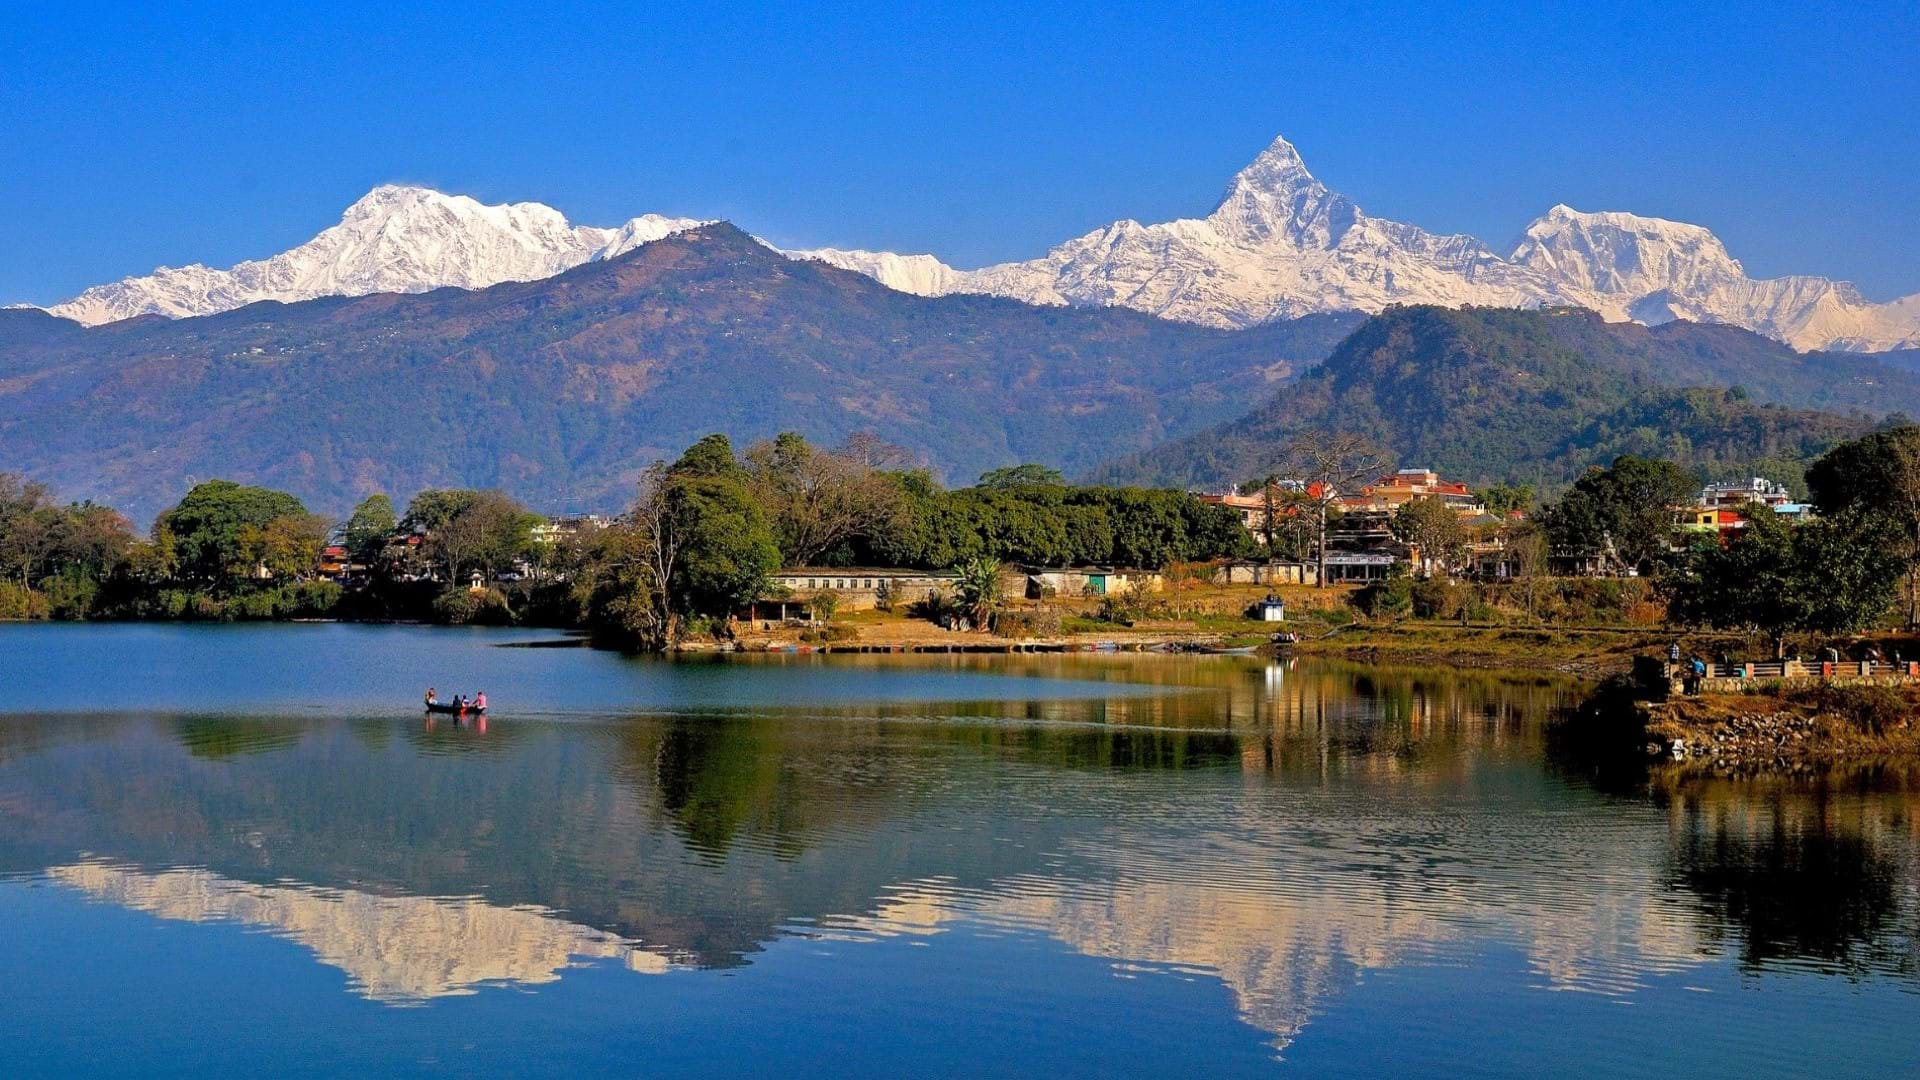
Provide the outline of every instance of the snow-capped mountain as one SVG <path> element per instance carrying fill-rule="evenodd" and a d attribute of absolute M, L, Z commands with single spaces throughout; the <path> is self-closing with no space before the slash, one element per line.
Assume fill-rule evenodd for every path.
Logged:
<path fill-rule="evenodd" d="M 1432 234 L 1412 225 L 1372 217 L 1312 176 L 1293 146 L 1282 137 L 1236 175 L 1211 214 L 1148 226 L 1124 219 L 1064 243 L 1037 259 L 961 271 L 931 256 L 827 248 L 782 253 L 863 273 L 897 290 L 929 296 L 960 292 L 993 294 L 1038 304 L 1119 305 L 1187 322 L 1234 328 L 1314 312 L 1379 309 L 1395 303 L 1528 307 L 1571 304 L 1593 308 L 1611 319 L 1654 323 L 1682 319 L 1739 325 L 1803 348 L 1877 350 L 1920 346 L 1920 294 L 1886 303 L 1868 303 L 1851 285 L 1815 277 L 1753 278 L 1704 227 L 1621 213 L 1584 213 L 1557 205 L 1530 225 L 1505 257 L 1470 236 Z M 260 300 L 467 287 L 549 276 L 594 258 L 608 258 L 701 221 L 646 215 L 613 230 L 573 225 L 558 211 L 537 203 L 492 206 L 422 188 L 383 185 L 350 207 L 340 223 L 287 253 L 222 271 L 194 265 L 99 286 L 47 310 L 89 324 L 149 313 L 177 316 L 205 314 Z"/>
<path fill-rule="evenodd" d="M 559 211 L 536 202 L 489 206 L 470 198 L 419 187 L 382 185 L 351 205 L 338 223 L 303 244 L 265 260 L 243 262 L 225 271 L 200 265 L 170 268 L 92 288 L 48 311 L 90 325 L 151 313 L 175 317 L 211 314 L 263 300 L 290 302 L 325 296 L 349 296 L 383 292 L 419 292 L 445 286 L 470 288 L 548 277 L 594 258 L 606 258 L 702 222 L 646 214 L 616 229 L 573 226 Z"/>
<path fill-rule="evenodd" d="M 1528 227 L 1509 259 L 1539 273 L 1574 301 L 1613 319 L 1656 323 L 1677 319 L 1740 325 L 1804 349 L 1825 348 L 1880 350 L 1909 346 L 1920 340 L 1920 294 L 1884 304 L 1869 303 L 1849 284 L 1806 275 L 1753 280 L 1713 233 L 1700 226 L 1618 212 L 1583 213 L 1558 204 Z"/>
<path fill-rule="evenodd" d="M 1061 245 L 1038 260 L 1000 265 L 955 275 L 955 290 L 992 292 L 1036 303 L 1118 304 L 1172 318 L 1230 328 L 1318 311 L 1379 309 L 1394 303 L 1528 307 L 1571 304 L 1592 308 L 1613 319 L 1656 323 L 1677 319 L 1735 324 L 1802 348 L 1889 349 L 1920 344 L 1920 295 L 1884 304 L 1869 303 L 1850 285 L 1812 276 L 1752 280 L 1713 234 L 1703 227 L 1620 213 L 1585 214 L 1558 205 L 1532 224 L 1505 259 L 1472 237 L 1435 235 L 1413 226 L 1373 217 L 1311 176 L 1292 144 L 1279 138 L 1232 180 L 1223 199 L 1207 217 L 1146 226 L 1126 219 Z"/>
<path fill-rule="evenodd" d="M 1062 244 L 1038 260 L 992 266 L 966 275 L 965 287 L 1040 303 L 1119 304 L 1165 317 L 1225 327 L 1239 327 L 1316 311 L 1377 310 L 1393 302 L 1530 306 L 1559 300 L 1530 273 L 1512 266 L 1471 236 L 1439 236 L 1411 226 L 1372 217 L 1310 175 L 1291 143 L 1279 138 L 1232 180 L 1217 207 L 1207 217 L 1147 225 L 1126 219 Z"/>

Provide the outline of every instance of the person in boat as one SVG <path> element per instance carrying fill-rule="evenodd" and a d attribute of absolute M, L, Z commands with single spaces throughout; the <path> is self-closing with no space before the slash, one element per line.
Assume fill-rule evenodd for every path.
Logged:
<path fill-rule="evenodd" d="M 424 701 L 426 705 L 431 706 L 437 704 L 437 692 L 435 688 L 429 687 L 426 691 Z"/>
<path fill-rule="evenodd" d="M 471 707 L 478 711 L 484 711 L 487 707 L 487 699 L 484 690 L 476 693 L 470 703 Z"/>

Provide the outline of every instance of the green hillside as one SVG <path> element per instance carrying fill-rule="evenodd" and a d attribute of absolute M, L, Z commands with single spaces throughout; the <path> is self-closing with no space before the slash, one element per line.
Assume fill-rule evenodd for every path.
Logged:
<path fill-rule="evenodd" d="M 1104 480 L 1214 486 L 1265 473 L 1286 443 L 1304 430 L 1337 430 L 1364 433 L 1406 466 L 1429 467 L 1470 482 L 1525 481 L 1550 487 L 1623 452 L 1666 456 L 1719 473 L 1760 462 L 1802 462 L 1834 442 L 1864 432 L 1875 422 L 1865 411 L 1813 411 L 1757 402 L 1751 389 L 1724 389 L 1758 384 L 1780 398 L 1807 400 L 1820 391 L 1830 399 L 1900 409 L 1920 396 L 1920 381 L 1865 358 L 1799 353 L 1740 331 L 1686 324 L 1656 328 L 1604 323 L 1591 313 L 1406 307 L 1391 309 L 1363 325 L 1322 363 L 1252 413 L 1095 471 Z M 1669 385 L 1673 380 L 1712 381 L 1708 389 Z"/>

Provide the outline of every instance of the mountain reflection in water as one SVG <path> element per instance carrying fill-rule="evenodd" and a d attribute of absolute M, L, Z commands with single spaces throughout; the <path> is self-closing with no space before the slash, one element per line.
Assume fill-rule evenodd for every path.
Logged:
<path fill-rule="evenodd" d="M 959 926 L 1047 937 L 1126 974 L 1153 971 L 1218 978 L 1245 1021 L 1283 1048 L 1368 973 L 1417 965 L 1469 966 L 1490 948 L 1513 950 L 1537 987 L 1630 999 L 1654 981 L 1730 958 L 1752 973 L 1811 971 L 1916 986 L 1917 777 L 1900 768 L 1801 781 L 1703 781 L 1652 773 L 1627 792 L 1597 790 L 1547 748 L 1546 725 L 1581 692 L 1565 680 L 1210 658 L 963 657 L 940 660 L 938 671 L 1113 682 L 1114 696 L 709 709 L 495 719 L 490 727 L 379 718 L 303 720 L 157 716 L 0 718 L 0 872 L 44 879 L 161 919 L 230 920 L 295 940 L 373 1000 L 406 1005 L 483 986 L 549 983 L 583 960 L 648 972 L 745 966 L 777 942 L 933 939 Z M 799 679 L 823 665 L 913 678 L 911 661 L 887 657 L 805 662 L 784 670 Z"/>

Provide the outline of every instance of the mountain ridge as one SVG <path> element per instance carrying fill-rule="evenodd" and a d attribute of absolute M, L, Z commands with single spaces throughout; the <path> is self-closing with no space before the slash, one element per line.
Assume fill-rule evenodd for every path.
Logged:
<path fill-rule="evenodd" d="M 1433 234 L 1413 225 L 1372 216 L 1313 177 L 1294 145 L 1279 137 L 1233 177 L 1209 214 L 1150 225 L 1124 218 L 1064 242 L 1037 258 L 963 271 L 931 255 L 830 248 L 781 252 L 862 273 L 892 288 L 920 296 L 983 293 L 1049 306 L 1121 306 L 1180 321 L 1233 329 L 1314 312 L 1379 310 L 1406 303 L 1525 308 L 1578 305 L 1619 320 L 1656 324 L 1679 319 L 1740 325 L 1806 350 L 1877 351 L 1920 347 L 1920 294 L 1873 304 L 1848 283 L 1804 275 L 1755 280 L 1706 227 L 1616 211 L 1583 212 L 1559 203 L 1530 223 L 1504 255 L 1472 236 Z M 644 215 L 614 229 L 572 225 L 557 211 L 534 202 L 489 206 L 426 189 L 384 184 L 350 207 L 340 223 L 292 250 L 223 271 L 192 264 L 95 287 L 48 309 L 91 324 L 148 312 L 175 317 L 229 309 L 253 300 L 421 291 L 444 286 L 475 287 L 548 275 L 702 223 L 695 219 Z M 398 229 L 362 204 L 413 210 Z"/>
<path fill-rule="evenodd" d="M 1323 315 L 1239 333 L 1174 323 L 1124 309 L 1044 309 L 990 296 L 915 297 L 823 263 L 788 259 L 727 223 L 705 224 L 547 278 L 487 287 L 259 303 L 193 319 L 140 318 L 88 328 L 34 310 L 0 311 L 0 459 L 75 498 L 95 498 L 148 517 L 181 495 L 189 480 L 219 476 L 291 490 L 329 513 L 376 489 L 403 496 L 428 486 L 502 486 L 544 510 L 613 510 L 625 505 L 641 469 L 715 430 L 747 442 L 793 428 L 822 443 L 873 430 L 960 482 L 994 466 L 1044 459 L 1074 470 L 1229 417 L 1326 353 L 1360 321 L 1357 315 Z"/>

